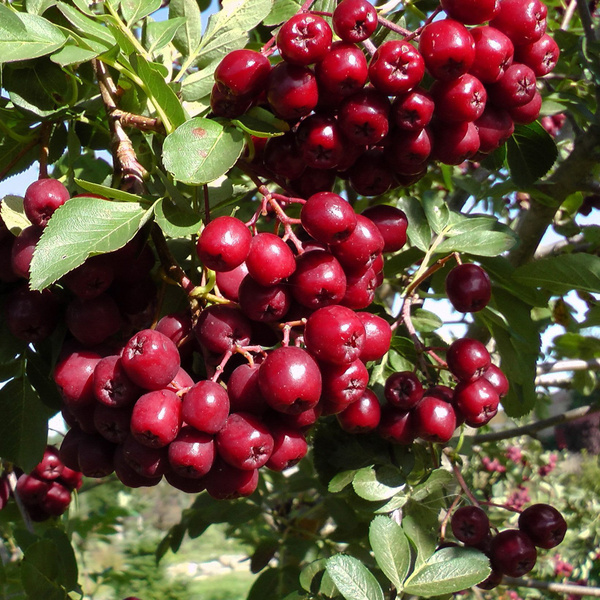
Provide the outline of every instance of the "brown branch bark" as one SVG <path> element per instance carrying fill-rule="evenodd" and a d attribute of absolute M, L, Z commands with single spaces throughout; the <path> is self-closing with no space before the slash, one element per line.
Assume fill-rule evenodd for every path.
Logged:
<path fill-rule="evenodd" d="M 552 417 L 522 426 L 474 436 L 470 438 L 474 444 L 478 444 L 503 440 L 526 435 L 532 436 L 536 433 L 545 429 L 561 424 L 575 420 L 588 415 L 600 412 L 600 406 L 596 405 L 589 405 L 570 410 Z"/>
<path fill-rule="evenodd" d="M 556 593 L 569 594 L 588 597 L 600 597 L 600 588 L 583 585 L 559 583 L 541 581 L 523 578 L 515 578 L 505 577 L 501 584 L 511 587 L 522 587 L 538 589 Z"/>

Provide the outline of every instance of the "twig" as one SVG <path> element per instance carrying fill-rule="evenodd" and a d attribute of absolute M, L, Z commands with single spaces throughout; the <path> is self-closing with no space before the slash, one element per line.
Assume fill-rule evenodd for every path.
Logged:
<path fill-rule="evenodd" d="M 48 178 L 48 167 L 49 145 L 49 140 L 52 128 L 52 124 L 48 122 L 43 122 L 40 127 L 40 138 L 39 143 L 40 143 L 39 166 L 39 179 Z"/>
<path fill-rule="evenodd" d="M 579 15 L 586 37 L 589 42 L 593 42 L 597 41 L 597 36 L 594 28 L 592 19 L 590 11 L 587 0 L 577 0 L 577 7 Z"/>
<path fill-rule="evenodd" d="M 564 14 L 560 27 L 561 30 L 566 30 L 568 27 L 577 6 L 577 0 L 571 0 Z"/>
<path fill-rule="evenodd" d="M 522 426 L 498 431 L 485 434 L 476 435 L 471 437 L 472 442 L 478 444 L 497 441 L 525 435 L 531 436 L 540 431 L 561 424 L 575 420 L 582 417 L 600 412 L 600 405 L 589 405 L 570 410 L 552 417 Z"/>
<path fill-rule="evenodd" d="M 169 278 L 178 284 L 189 294 L 193 292 L 195 287 L 184 271 L 179 265 L 175 259 L 169 248 L 163 233 L 158 225 L 154 222 L 151 232 L 151 236 L 157 251 L 162 267 Z"/>
<path fill-rule="evenodd" d="M 537 366 L 537 371 L 538 375 L 561 372 L 566 372 L 586 370 L 596 370 L 600 369 L 600 359 L 583 360 L 577 359 L 570 359 L 568 360 L 562 360 L 551 363 L 543 363 Z"/>
<path fill-rule="evenodd" d="M 571 594 L 581 596 L 600 597 L 600 588 L 582 585 L 548 582 L 530 579 L 505 577 L 502 581 L 502 585 L 518 587 L 524 587 L 550 591 L 556 593 Z"/>

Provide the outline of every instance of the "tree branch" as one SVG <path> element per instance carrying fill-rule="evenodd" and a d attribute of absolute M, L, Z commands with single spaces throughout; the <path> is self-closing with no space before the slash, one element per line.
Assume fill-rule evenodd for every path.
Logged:
<path fill-rule="evenodd" d="M 508 258 L 512 265 L 516 267 L 531 261 L 547 229 L 552 222 L 560 206 L 567 197 L 573 193 L 585 189 L 585 183 L 588 179 L 600 160 L 600 125 L 592 124 L 586 132 L 576 138 L 572 152 L 559 166 L 550 178 L 544 182 L 538 184 L 535 189 L 552 198 L 556 202 L 551 206 L 541 203 L 532 198 L 530 208 L 521 217 L 517 223 L 516 232 L 520 239 L 520 244 L 509 252 Z"/>
<path fill-rule="evenodd" d="M 551 363 L 543 363 L 537 366 L 537 371 L 538 375 L 553 373 L 564 372 L 587 370 L 596 370 L 600 369 L 600 359 L 583 360 L 579 359 L 569 359 L 567 360 L 562 360 Z"/>
<path fill-rule="evenodd" d="M 526 435 L 531 436 L 540 431 L 561 424 L 575 420 L 582 417 L 600 412 L 600 405 L 589 405 L 570 410 L 552 417 L 522 426 L 489 433 L 476 435 L 471 437 L 472 442 L 478 444 L 503 440 Z"/>
<path fill-rule="evenodd" d="M 600 588 L 596 587 L 591 587 L 584 585 L 571 584 L 548 582 L 530 579 L 505 577 L 502 581 L 502 585 L 506 585 L 510 587 L 524 587 L 550 591 L 555 593 L 570 594 L 581 596 L 600 597 Z"/>

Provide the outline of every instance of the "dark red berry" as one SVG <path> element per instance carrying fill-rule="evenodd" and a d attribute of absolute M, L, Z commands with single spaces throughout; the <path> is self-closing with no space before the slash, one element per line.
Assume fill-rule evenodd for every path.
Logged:
<path fill-rule="evenodd" d="M 490 552 L 490 560 L 493 568 L 506 575 L 513 577 L 520 577 L 530 571 L 535 565 L 537 558 L 537 552 L 535 547 L 528 535 L 517 529 L 508 529 L 500 532 L 492 538 Z"/>
<path fill-rule="evenodd" d="M 489 519 L 485 511 L 476 506 L 463 506 L 454 511 L 451 518 L 451 526 L 454 536 L 460 541 L 467 545 L 474 546 L 478 545 L 488 536 L 490 529 L 490 524 Z"/>
<path fill-rule="evenodd" d="M 343 41 L 357 43 L 363 41 L 369 37 L 376 30 L 378 21 L 377 13 L 373 5 L 366 0 L 343 0 L 336 8 L 333 13 L 332 20 L 333 28 L 336 33 Z"/>
<path fill-rule="evenodd" d="M 63 183 L 55 179 L 47 178 L 38 180 L 29 185 L 25 192 L 23 206 L 25 214 L 32 224 L 38 227 L 45 227 L 56 209 L 61 206 L 70 199 L 70 195 Z"/>
<path fill-rule="evenodd" d="M 308 65 L 320 61 L 328 53 L 332 40 L 332 31 L 328 24 L 322 17 L 308 13 L 301 12 L 293 16 L 284 23 L 277 34 L 277 46 L 281 55 L 286 62 L 298 65 Z"/>
<path fill-rule="evenodd" d="M 252 237 L 248 228 L 238 218 L 227 216 L 221 216 L 209 222 L 202 232 L 197 243 L 197 248 L 198 257 L 207 268 L 220 272 L 231 271 L 245 261 L 249 250 Z"/>
<path fill-rule="evenodd" d="M 555 508 L 547 504 L 539 503 L 527 507 L 520 515 L 518 521 L 519 529 L 526 534 L 537 547 L 548 549 L 558 546 L 563 540 L 567 530 L 567 524 L 561 513 Z"/>

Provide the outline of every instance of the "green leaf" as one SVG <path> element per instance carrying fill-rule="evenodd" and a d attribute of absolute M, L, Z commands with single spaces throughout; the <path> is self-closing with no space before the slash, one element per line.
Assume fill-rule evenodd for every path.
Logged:
<path fill-rule="evenodd" d="M 26 8 L 26 12 L 39 15 L 42 15 L 47 9 L 56 4 L 56 0 L 26 0 L 25 4 Z"/>
<path fill-rule="evenodd" d="M 78 581 L 78 566 L 74 551 L 69 538 L 63 530 L 56 528 L 52 528 L 45 532 L 44 537 L 50 539 L 54 543 L 55 547 L 54 551 L 57 555 L 59 563 L 59 574 L 57 578 L 60 583 L 68 590 L 73 590 L 77 587 Z"/>
<path fill-rule="evenodd" d="M 497 256 L 508 250 L 514 246 L 516 242 L 516 238 L 514 234 L 506 232 L 473 230 L 474 231 L 453 236 L 446 239 L 436 248 L 436 252 L 444 254 L 452 252 L 462 252 L 477 256 Z"/>
<path fill-rule="evenodd" d="M 411 558 L 410 546 L 407 538 L 401 527 L 393 520 L 386 516 L 376 516 L 371 523 L 369 530 L 369 541 L 378 565 L 386 576 L 393 584 L 398 593 L 402 592 L 403 583 L 410 570 Z"/>
<path fill-rule="evenodd" d="M 26 472 L 31 471 L 41 459 L 47 442 L 47 420 L 50 414 L 27 379 L 22 377 L 7 382 L 0 390 L 0 413 L 2 417 L 0 424 L 0 456 L 4 459 L 15 463 Z"/>
<path fill-rule="evenodd" d="M 91 60 L 99 55 L 102 51 L 83 48 L 75 44 L 70 44 L 68 43 L 57 52 L 51 55 L 51 60 L 62 67 L 70 65 L 83 63 Z"/>
<path fill-rule="evenodd" d="M 514 134 L 509 140 L 507 146 L 507 156 L 511 177 L 517 187 L 527 187 L 532 185 L 549 171 L 558 157 L 558 151 L 553 138 L 537 121 L 529 125 L 516 125 Z"/>
<path fill-rule="evenodd" d="M 299 0 L 274 0 L 272 9 L 268 16 L 263 20 L 263 24 L 268 27 L 277 25 L 286 21 L 294 15 L 299 12 L 302 2 Z"/>
<path fill-rule="evenodd" d="M 177 180 L 187 184 L 196 185 L 204 184 L 215 180 L 228 171 L 235 163 L 241 154 L 244 146 L 243 134 L 236 128 L 223 126 L 219 121 L 197 117 L 186 122 L 178 128 L 165 139 L 163 147 L 163 162 L 166 168 Z"/>
<path fill-rule="evenodd" d="M 107 27 L 86 15 L 72 6 L 63 2 L 58 2 L 56 6 L 67 20 L 72 24 L 77 31 L 81 32 L 84 36 L 92 39 L 104 45 L 107 50 L 116 45 L 116 39 Z"/>
<path fill-rule="evenodd" d="M 41 290 L 82 264 L 88 257 L 113 251 L 123 247 L 152 216 L 154 208 L 146 209 L 138 203 L 120 203 L 85 196 L 72 198 L 56 210 L 49 222 L 36 248 L 31 264 L 31 289 Z"/>
<path fill-rule="evenodd" d="M 437 512 L 429 509 L 423 505 L 411 501 L 406 507 L 402 522 L 402 528 L 416 552 L 415 563 L 415 569 L 426 562 L 434 553 L 438 542 L 438 527 Z"/>
<path fill-rule="evenodd" d="M 24 212 L 23 202 L 24 198 L 13 195 L 6 195 L 2 200 L 0 206 L 0 214 L 2 219 L 13 235 L 18 235 L 22 230 L 31 225 L 31 224 Z"/>
<path fill-rule="evenodd" d="M 179 18 L 184 19 L 184 26 L 178 29 L 173 39 L 174 46 L 181 52 L 184 57 L 188 57 L 200 44 L 202 36 L 201 12 L 196 0 L 171 0 L 169 3 L 169 21 Z"/>
<path fill-rule="evenodd" d="M 435 331 L 444 325 L 441 318 L 433 312 L 422 309 L 417 309 L 412 316 L 412 321 L 416 331 L 428 333 Z"/>
<path fill-rule="evenodd" d="M 414 197 L 401 198 L 398 203 L 397 207 L 405 212 L 408 222 L 407 234 L 412 245 L 417 247 L 424 252 L 428 250 L 431 243 L 431 230 L 421 203 Z"/>
<path fill-rule="evenodd" d="M 59 28 L 43 17 L 34 14 L 14 12 L 4 5 L 0 3 L 0 64 L 10 62 L 28 60 L 49 54 L 61 47 L 66 41 L 66 37 Z"/>
<path fill-rule="evenodd" d="M 186 237 L 198 233 L 202 224 L 202 217 L 190 210 L 183 210 L 177 207 L 174 203 L 167 199 L 161 199 L 157 204 L 155 208 L 155 218 L 156 222 L 167 236 L 175 238 L 178 237 Z"/>
<path fill-rule="evenodd" d="M 123 202 L 143 203 L 143 197 L 119 189 L 110 187 L 87 181 L 81 179 L 75 178 L 74 181 L 79 187 L 88 192 Z"/>
<path fill-rule="evenodd" d="M 411 501 L 420 502 L 432 494 L 432 493 L 441 489 L 453 481 L 453 477 L 450 472 L 442 468 L 438 468 L 432 472 L 426 480 L 426 481 L 414 487 L 411 496 Z"/>
<path fill-rule="evenodd" d="M 245 114 L 236 119 L 232 120 L 232 124 L 240 128 L 247 133 L 259 137 L 268 138 L 282 135 L 289 130 L 289 125 L 284 121 L 273 116 L 273 114 L 260 107 L 253 107 Z"/>
<path fill-rule="evenodd" d="M 128 26 L 130 26 L 159 9 L 161 5 L 161 0 L 121 0 L 120 8 Z"/>
<path fill-rule="evenodd" d="M 565 294 L 574 289 L 595 293 L 600 293 L 600 257 L 590 254 L 574 253 L 539 259 L 516 269 L 513 275 L 514 279 L 521 284 L 543 288 L 555 294 Z"/>
<path fill-rule="evenodd" d="M 391 465 L 385 465 L 376 469 L 372 467 L 368 467 L 358 470 L 352 482 L 356 494 L 360 497 L 370 501 L 376 501 L 387 500 L 394 496 L 405 488 L 406 482 L 400 471 L 395 467 Z"/>
<path fill-rule="evenodd" d="M 335 584 L 339 591 L 346 600 L 384 600 L 384 596 L 381 587 L 371 572 L 357 559 L 351 556 L 340 555 L 336 555 L 327 560 L 327 572 Z"/>
<path fill-rule="evenodd" d="M 471 548 L 452 547 L 442 549 L 437 552 L 418 570 L 413 573 L 405 583 L 405 593 L 427 598 L 455 592 L 471 587 L 486 579 L 490 573 L 489 560 L 483 553 Z"/>
<path fill-rule="evenodd" d="M 328 491 L 331 493 L 337 493 L 343 490 L 347 486 L 351 484 L 357 471 L 353 469 L 351 470 L 342 471 L 332 478 L 328 485 Z"/>
<path fill-rule="evenodd" d="M 443 196 L 440 194 L 428 191 L 423 194 L 422 205 L 426 216 L 430 226 L 436 234 L 440 234 L 448 224 L 450 217 L 450 213 Z"/>
<path fill-rule="evenodd" d="M 192 102 L 197 101 L 209 95 L 215 82 L 214 77 L 214 72 L 221 59 L 217 59 L 199 70 L 192 73 L 185 78 L 182 83 L 182 97 L 185 101 Z"/>
<path fill-rule="evenodd" d="M 145 58 L 138 54 L 131 57 L 131 63 L 137 74 L 144 82 L 154 101 L 155 106 L 161 108 L 162 112 L 161 117 L 167 130 L 177 127 L 185 123 L 187 116 L 177 96 L 173 90 L 166 82 L 160 71 L 163 66 L 148 62 Z M 168 123 L 164 120 L 168 118 Z"/>
<path fill-rule="evenodd" d="M 312 562 L 307 565 L 302 570 L 299 577 L 299 581 L 302 588 L 308 592 L 315 594 L 322 594 L 329 598 L 338 595 L 337 590 L 326 570 L 327 563 L 327 559 L 323 558 Z"/>
<path fill-rule="evenodd" d="M 163 21 L 151 21 L 146 24 L 146 40 L 149 46 L 148 50 L 151 53 L 159 51 L 171 42 L 174 38 L 178 31 L 186 22 L 185 18 L 181 17 L 176 17 Z"/>
<path fill-rule="evenodd" d="M 21 580 L 28 597 L 33 600 L 45 599 L 43 600 L 64 600 L 68 597 L 66 590 L 55 581 L 60 573 L 60 564 L 56 546 L 51 539 L 42 539 L 30 545 L 25 552 L 21 566 Z"/>

